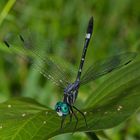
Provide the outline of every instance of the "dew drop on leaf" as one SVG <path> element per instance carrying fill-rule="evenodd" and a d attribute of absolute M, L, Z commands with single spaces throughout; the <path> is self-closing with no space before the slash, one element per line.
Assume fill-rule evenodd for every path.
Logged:
<path fill-rule="evenodd" d="M 88 112 L 84 112 L 84 115 L 88 114 L 86 113 Z"/>
<path fill-rule="evenodd" d="M 122 106 L 118 106 L 117 110 L 120 111 L 122 108 Z"/>
<path fill-rule="evenodd" d="M 27 115 L 24 113 L 23 112 L 22 117 L 25 117 Z"/>
<path fill-rule="evenodd" d="M 108 114 L 107 110 L 105 113 L 104 111 L 104 114 Z"/>
<path fill-rule="evenodd" d="M 11 108 L 12 107 L 10 103 L 8 106 L 8 108 Z"/>
<path fill-rule="evenodd" d="M 119 106 L 120 109 L 122 109 L 122 106 Z"/>

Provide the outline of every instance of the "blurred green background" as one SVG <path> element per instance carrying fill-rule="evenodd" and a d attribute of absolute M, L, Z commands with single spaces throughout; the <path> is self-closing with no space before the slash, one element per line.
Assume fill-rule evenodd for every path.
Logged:
<path fill-rule="evenodd" d="M 90 17 L 93 16 L 95 21 L 94 24 L 94 31 L 87 54 L 85 67 L 92 63 L 94 61 L 105 58 L 105 57 L 126 51 L 135 51 L 139 52 L 140 36 L 140 1 L 138 0 L 130 1 L 132 0 L 110 0 L 106 1 L 98 0 L 89 0 L 85 1 L 75 0 L 67 1 L 69 0 L 39 0 L 41 1 L 33 0 L 6 0 L 1 0 L 0 3 L 0 80 L 0 103 L 10 98 L 17 96 L 24 96 L 33 98 L 39 102 L 52 108 L 55 105 L 56 101 L 62 99 L 63 95 L 62 91 L 56 86 L 41 76 L 39 72 L 34 70 L 28 63 L 17 56 L 11 54 L 5 49 L 2 41 L 5 36 L 10 33 L 21 33 L 30 30 L 37 36 L 36 41 L 37 45 L 40 49 L 45 46 L 49 48 L 49 53 L 52 57 L 54 56 L 67 67 L 75 71 L 78 67 L 82 51 L 87 24 Z M 107 139 L 114 140 L 140 140 L 140 113 L 138 112 L 124 123 L 114 129 L 105 130 L 104 134 Z M 80 89 L 77 104 L 78 105 L 86 99 L 97 87 L 105 78 L 102 78 L 85 86 Z M 74 135 L 68 134 L 51 138 L 52 140 L 59 139 L 77 139 L 85 140 L 89 139 L 85 133 L 75 133 Z M 16 38 L 10 41 L 15 42 Z M 51 43 L 47 45 L 49 40 Z M 71 75 L 75 76 L 72 72 Z"/>

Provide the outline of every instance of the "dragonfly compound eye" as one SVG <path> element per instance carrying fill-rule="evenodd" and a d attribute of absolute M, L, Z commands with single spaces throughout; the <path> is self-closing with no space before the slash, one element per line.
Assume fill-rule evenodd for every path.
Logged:
<path fill-rule="evenodd" d="M 69 114 L 69 108 L 67 104 L 63 102 L 57 102 L 56 106 L 55 104 L 55 109 L 58 115 L 61 116 L 67 116 L 65 115 Z"/>

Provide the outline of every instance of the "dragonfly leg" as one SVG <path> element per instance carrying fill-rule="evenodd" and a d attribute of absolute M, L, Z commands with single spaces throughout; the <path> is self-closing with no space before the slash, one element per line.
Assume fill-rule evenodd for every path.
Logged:
<path fill-rule="evenodd" d="M 72 116 L 73 114 L 76 120 L 76 122 L 74 130 L 74 132 L 76 128 L 78 123 L 78 118 L 73 110 L 72 106 L 70 106 L 70 109 L 72 113 Z"/>
<path fill-rule="evenodd" d="M 74 106 L 72 107 L 79 112 L 84 118 L 86 126 L 88 126 L 87 123 L 86 118 L 84 114 L 84 113 Z"/>
<path fill-rule="evenodd" d="M 70 115 L 70 119 L 69 124 L 71 124 L 72 120 L 72 113 L 68 114 Z"/>
<path fill-rule="evenodd" d="M 63 116 L 61 122 L 61 128 L 62 130 L 63 126 L 66 116 Z"/>

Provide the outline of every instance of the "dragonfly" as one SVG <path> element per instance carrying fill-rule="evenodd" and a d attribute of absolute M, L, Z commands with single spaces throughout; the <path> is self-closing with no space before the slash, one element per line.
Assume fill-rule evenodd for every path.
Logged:
<path fill-rule="evenodd" d="M 97 79 L 104 75 L 105 75 L 130 63 L 132 61 L 133 61 L 137 54 L 134 52 L 129 52 L 121 53 L 111 57 L 106 58 L 105 60 L 101 60 L 96 62 L 93 64 L 83 73 L 83 68 L 85 60 L 86 54 L 93 31 L 94 25 L 94 19 L 92 16 L 89 20 L 88 24 L 85 38 L 84 45 L 77 75 L 74 82 L 70 82 L 65 76 L 63 69 L 47 56 L 44 58 L 40 55 L 38 54 L 38 50 L 31 49 L 30 51 L 34 54 L 33 55 L 37 56 L 40 61 L 38 61 L 40 62 L 35 64 L 35 67 L 42 75 L 51 80 L 57 85 L 63 89 L 63 97 L 62 101 L 58 101 L 55 106 L 54 109 L 58 115 L 62 118 L 61 123 L 61 129 L 62 129 L 66 118 L 69 114 L 70 118 L 70 122 L 72 121 L 72 117 L 74 117 L 76 122 L 75 124 L 74 131 L 77 127 L 78 121 L 79 120 L 77 115 L 75 111 L 79 112 L 83 118 L 85 122 L 85 124 L 88 128 L 88 126 L 85 114 L 79 109 L 74 105 L 77 99 L 79 90 L 81 86 L 88 84 L 88 83 Z M 25 41 L 24 37 L 21 35 L 19 35 L 19 39 L 20 39 L 24 47 L 22 49 L 18 48 L 21 52 L 26 52 L 26 54 L 28 50 L 27 47 L 29 43 Z M 44 63 L 50 66 L 54 66 L 55 72 L 46 69 L 46 67 L 42 67 L 41 63 Z M 9 48 L 11 48 L 11 46 L 7 40 L 4 40 L 5 45 Z"/>

